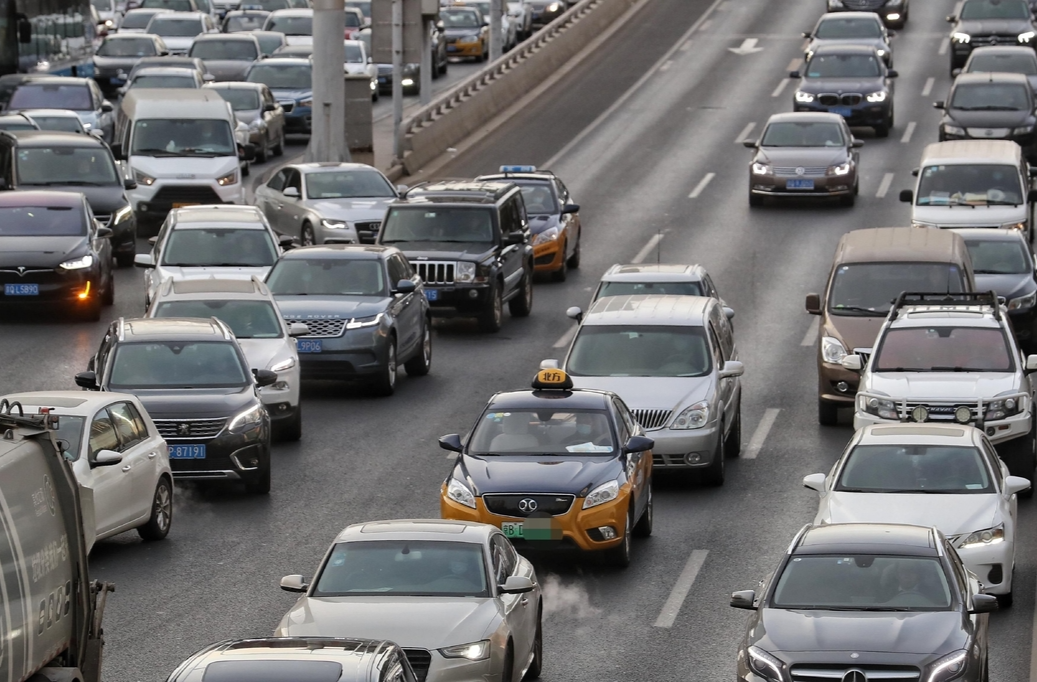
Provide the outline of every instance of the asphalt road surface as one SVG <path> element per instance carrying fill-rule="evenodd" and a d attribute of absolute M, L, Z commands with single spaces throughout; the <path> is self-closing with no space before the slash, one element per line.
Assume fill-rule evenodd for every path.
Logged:
<path fill-rule="evenodd" d="M 491 172 L 503 163 L 549 164 L 564 179 L 583 208 L 583 266 L 563 284 L 538 284 L 532 317 L 508 320 L 498 335 L 483 335 L 464 322 L 437 323 L 431 375 L 418 379 L 402 378 L 392 399 L 372 399 L 359 387 L 333 383 L 306 386 L 303 441 L 274 447 L 273 493 L 260 499 L 233 489 L 179 489 L 172 532 L 165 542 L 143 545 L 132 532 L 97 545 L 90 560 L 93 576 L 117 583 L 106 614 L 105 676 L 109 681 L 161 680 L 187 655 L 216 639 L 269 634 L 294 599 L 276 586 L 282 574 L 312 572 L 331 539 L 346 524 L 372 519 L 437 516 L 439 487 L 452 463 L 435 442 L 439 435 L 469 429 L 491 391 L 527 386 L 541 359 L 561 355 L 571 327 L 564 308 L 586 303 L 599 276 L 611 263 L 635 260 L 702 263 L 712 273 L 724 299 L 736 310 L 736 339 L 746 370 L 743 401 L 745 457 L 729 461 L 727 483 L 720 489 L 702 488 L 691 479 L 656 476 L 656 523 L 653 537 L 635 542 L 633 565 L 622 571 L 589 559 L 555 558 L 536 562 L 545 587 L 545 682 L 607 680 L 729 680 L 747 615 L 726 606 L 732 590 L 751 588 L 773 568 L 797 529 L 812 519 L 817 495 L 801 487 L 802 476 L 829 469 L 851 434 L 850 425 L 822 429 L 816 422 L 815 327 L 803 308 L 804 293 L 821 289 L 839 236 L 854 228 L 908 224 L 909 208 L 896 201 L 926 143 L 936 140 L 938 117 L 930 102 L 944 97 L 950 84 L 945 44 L 951 0 L 914 2 L 908 28 L 895 38 L 896 126 L 887 140 L 860 130 L 862 181 L 856 208 L 803 204 L 748 210 L 747 151 L 738 142 L 757 133 L 770 114 L 790 110 L 793 85 L 785 77 L 824 3 L 778 0 L 648 0 L 636 18 L 536 104 L 442 169 L 442 177 Z M 0 338 L 0 390 L 69 388 L 99 341 L 105 324 L 56 322 L 46 315 L 13 317 L 6 311 Z M 1030 680 L 1035 580 L 1034 501 L 1021 502 L 1014 607 L 991 615 L 991 680 Z M 140 315 L 143 297 L 140 271 L 120 270 L 114 315 Z M 675 618 L 659 618 L 677 585 Z M 761 50 L 733 53 L 749 39 Z"/>

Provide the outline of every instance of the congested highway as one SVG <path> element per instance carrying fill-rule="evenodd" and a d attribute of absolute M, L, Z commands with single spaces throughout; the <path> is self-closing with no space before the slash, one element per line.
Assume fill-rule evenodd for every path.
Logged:
<path fill-rule="evenodd" d="M 803 311 L 804 294 L 822 289 L 838 239 L 851 229 L 909 225 L 911 208 L 897 201 L 927 143 L 936 141 L 940 115 L 931 105 L 949 90 L 946 16 L 956 9 L 950 0 L 915 1 L 907 26 L 894 38 L 896 125 L 884 140 L 860 128 L 860 191 L 855 208 L 804 202 L 750 208 L 745 194 L 750 153 L 741 143 L 756 138 L 770 115 L 790 110 L 795 83 L 787 73 L 802 66 L 803 32 L 812 29 L 824 3 L 774 0 L 645 0 L 623 26 L 522 111 L 433 171 L 434 177 L 459 178 L 495 172 L 501 164 L 531 164 L 557 172 L 579 203 L 583 232 L 581 265 L 563 282 L 537 281 L 532 316 L 507 319 L 499 334 L 482 334 L 471 321 L 436 321 L 431 374 L 400 379 L 394 396 L 380 399 L 347 383 L 313 381 L 303 386 L 304 434 L 299 442 L 274 444 L 271 495 L 251 497 L 234 488 L 177 487 L 173 529 L 164 543 L 143 543 L 129 532 L 97 544 L 90 557 L 91 576 L 117 584 L 106 614 L 105 678 L 124 680 L 163 680 L 187 655 L 216 640 L 270 634 L 294 601 L 277 587 L 284 574 L 312 574 L 331 540 L 346 525 L 364 520 L 439 517 L 439 489 L 455 457 L 436 446 L 443 433 L 467 433 L 493 392 L 526 387 L 543 359 L 562 357 L 575 329 L 565 309 L 586 306 L 601 275 L 614 262 L 700 263 L 708 269 L 724 301 L 735 310 L 734 331 L 742 363 L 742 457 L 729 460 L 724 487 L 706 488 L 690 476 L 655 474 L 655 533 L 635 542 L 631 567 L 620 571 L 592 558 L 533 556 L 544 592 L 544 680 L 729 679 L 747 616 L 727 606 L 732 591 L 754 588 L 775 566 L 797 530 L 814 518 L 817 496 L 802 486 L 803 475 L 828 471 L 853 433 L 849 414 L 835 428 L 817 425 L 816 319 Z M 85 369 L 111 318 L 143 315 L 141 270 L 117 269 L 115 304 L 99 323 L 70 323 L 47 314 L 3 312 L 1 392 L 75 388 L 74 375 Z M 1035 679 L 1037 548 L 1033 543 L 1033 501 L 1019 503 L 1014 606 L 990 615 L 990 680 Z M 303 150 L 295 143 L 283 158 L 252 167 L 253 182 Z M 464 75 L 451 64 L 450 79 Z"/>

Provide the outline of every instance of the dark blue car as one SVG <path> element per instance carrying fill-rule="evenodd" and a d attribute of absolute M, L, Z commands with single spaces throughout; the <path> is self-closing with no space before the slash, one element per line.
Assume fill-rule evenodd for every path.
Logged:
<path fill-rule="evenodd" d="M 302 58 L 269 58 L 253 64 L 245 77 L 245 81 L 262 83 L 268 86 L 284 110 L 286 134 L 310 134 L 312 130 L 312 63 L 310 59 Z"/>

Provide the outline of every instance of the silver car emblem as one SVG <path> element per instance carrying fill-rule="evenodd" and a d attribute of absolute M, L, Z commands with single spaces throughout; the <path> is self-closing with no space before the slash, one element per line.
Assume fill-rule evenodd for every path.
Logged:
<path fill-rule="evenodd" d="M 858 659 L 860 655 L 859 653 L 854 652 L 850 654 L 850 658 L 853 659 Z"/>
<path fill-rule="evenodd" d="M 518 504 L 519 510 L 525 513 L 530 513 L 535 512 L 538 507 L 538 505 L 536 501 L 530 498 L 523 498 Z"/>
<path fill-rule="evenodd" d="M 858 669 L 851 669 L 845 673 L 842 679 L 842 682 L 867 682 L 867 676 L 864 672 Z"/>
<path fill-rule="evenodd" d="M 803 167 L 798 167 L 794 170 L 797 176 L 801 176 L 805 174 L 805 168 Z"/>
<path fill-rule="evenodd" d="M 191 432 L 191 427 L 189 423 L 179 423 L 177 426 L 177 434 L 180 436 L 189 436 Z"/>
<path fill-rule="evenodd" d="M 23 276 L 26 270 L 26 266 L 18 266 L 17 268 L 19 275 L 19 276 Z"/>

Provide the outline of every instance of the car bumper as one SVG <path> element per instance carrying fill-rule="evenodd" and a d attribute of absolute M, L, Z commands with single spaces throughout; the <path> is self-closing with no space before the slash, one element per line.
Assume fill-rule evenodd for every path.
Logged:
<path fill-rule="evenodd" d="M 818 388 L 819 398 L 827 402 L 840 404 L 842 406 L 852 407 L 855 398 L 860 377 L 858 373 L 846 369 L 839 365 L 819 361 L 818 368 L 818 377 L 819 383 Z"/>
<path fill-rule="evenodd" d="M 169 445 L 206 445 L 206 455 L 204 459 L 170 459 L 170 466 L 176 480 L 227 481 L 237 481 L 250 482 L 260 478 L 270 465 L 270 424 L 266 420 L 261 426 L 242 434 L 224 434 L 208 441 L 178 440 L 170 440 Z"/>
<path fill-rule="evenodd" d="M 973 572 L 984 586 L 983 592 L 988 594 L 999 595 L 1007 594 L 1012 591 L 1012 569 L 1014 565 L 1015 551 L 1013 540 L 1007 538 L 1003 541 L 995 544 L 968 548 L 957 548 L 957 552 L 968 569 Z"/>
<path fill-rule="evenodd" d="M 771 175 L 766 176 L 752 175 L 750 189 L 752 194 L 764 196 L 789 197 L 805 196 L 830 197 L 848 195 L 854 192 L 856 176 L 853 172 L 843 176 L 806 177 Z M 789 189 L 788 183 L 795 180 L 813 180 L 813 188 L 805 189 Z"/>
<path fill-rule="evenodd" d="M 370 329 L 347 330 L 339 337 L 321 337 L 321 352 L 299 352 L 301 377 L 305 380 L 328 379 L 348 379 L 373 375 L 382 371 L 387 363 L 389 335 L 387 329 L 378 326 Z M 305 337 L 299 341 L 306 341 Z"/>
<path fill-rule="evenodd" d="M 128 192 L 135 212 L 138 223 L 150 223 L 161 222 L 172 208 L 194 205 L 227 203 L 240 204 L 245 203 L 244 185 L 239 172 L 238 182 L 232 185 L 221 186 L 214 182 L 191 184 L 167 183 L 160 179 L 150 186 L 138 184 L 137 188 Z"/>
<path fill-rule="evenodd" d="M 705 467 L 712 464 L 720 434 L 720 422 L 714 422 L 700 429 L 680 430 L 666 428 L 647 431 L 645 435 L 654 440 L 656 445 L 652 448 L 653 468 L 671 469 L 678 468 L 684 469 Z"/>
<path fill-rule="evenodd" d="M 425 284 L 425 292 L 429 302 L 432 315 L 445 317 L 454 316 L 475 316 L 481 313 L 487 303 L 491 290 L 489 284 L 458 284 L 443 286 L 432 286 Z"/>
<path fill-rule="evenodd" d="M 984 424 L 984 430 L 992 443 L 999 444 L 1025 436 L 1030 432 L 1032 417 L 1030 413 L 1024 413 L 996 421 L 989 421 Z M 893 420 L 883 419 L 877 416 L 856 410 L 854 416 L 854 429 L 858 430 L 866 426 L 874 424 L 899 423 Z M 954 424 L 956 422 L 948 421 L 934 421 L 930 423 Z"/>
<path fill-rule="evenodd" d="M 794 103 L 794 112 L 810 112 L 837 113 L 843 116 L 848 125 L 869 127 L 886 124 L 889 119 L 891 96 L 883 103 L 864 103 L 848 107 L 836 106 L 828 106 L 815 103 Z"/>
<path fill-rule="evenodd" d="M 289 134 L 310 134 L 312 130 L 312 108 L 295 106 L 291 113 L 285 115 L 285 132 Z"/>
<path fill-rule="evenodd" d="M 550 242 L 540 244 L 533 247 L 534 259 L 534 272 L 554 272 L 560 270 L 564 265 L 565 256 L 564 251 L 564 241 L 561 239 L 556 239 Z"/>
<path fill-rule="evenodd" d="M 93 267 L 63 272 L 48 270 L 36 276 L 30 271 L 21 277 L 4 272 L 0 274 L 0 303 L 17 305 L 47 303 L 69 303 L 77 305 L 87 305 L 98 295 L 98 286 L 101 282 L 103 273 L 96 261 Z M 18 295 L 17 290 L 25 291 L 24 285 L 36 285 L 38 294 L 30 295 Z M 19 288 L 9 290 L 8 285 Z"/>
<path fill-rule="evenodd" d="M 447 50 L 448 57 L 482 57 L 485 51 L 481 42 L 480 43 L 464 44 L 456 43 L 447 45 Z"/>

